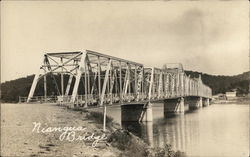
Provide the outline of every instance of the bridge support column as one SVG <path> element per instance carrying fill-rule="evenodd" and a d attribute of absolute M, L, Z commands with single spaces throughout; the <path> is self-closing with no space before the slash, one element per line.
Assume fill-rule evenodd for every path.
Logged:
<path fill-rule="evenodd" d="M 208 98 L 204 98 L 203 101 L 204 106 L 209 106 L 210 104 L 210 99 Z"/>
<path fill-rule="evenodd" d="M 173 99 L 168 99 L 164 100 L 164 116 L 167 117 L 177 114 L 184 114 L 186 110 L 187 111 L 188 110 L 188 106 L 185 106 L 184 99 L 185 98 L 177 98 Z"/>
<path fill-rule="evenodd" d="M 198 108 L 203 106 L 202 103 L 202 97 L 189 97 L 187 101 L 188 106 L 189 104 L 189 109 L 192 110 L 198 109 Z"/>
<path fill-rule="evenodd" d="M 202 108 L 203 106 L 203 98 L 201 97 L 199 97 L 198 102 L 199 100 L 198 104 L 199 102 L 199 107 Z"/>
<path fill-rule="evenodd" d="M 121 106 L 121 121 L 135 121 L 139 122 L 141 121 L 145 122 L 149 122 L 153 121 L 152 106 L 152 104 L 150 103 L 146 103 L 144 104 L 126 104 Z"/>

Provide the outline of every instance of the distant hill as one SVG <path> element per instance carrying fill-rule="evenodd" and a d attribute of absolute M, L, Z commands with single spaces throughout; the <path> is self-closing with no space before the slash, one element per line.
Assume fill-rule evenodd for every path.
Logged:
<path fill-rule="evenodd" d="M 201 75 L 202 81 L 207 85 L 211 87 L 213 91 L 213 94 L 222 93 L 224 93 L 233 89 L 238 89 L 239 94 L 247 94 L 249 89 L 249 77 L 250 73 L 248 72 L 233 76 L 211 75 L 199 72 L 189 71 L 185 71 L 186 74 L 191 76 L 192 77 L 199 77 L 199 75 Z M 34 75 L 30 75 L 30 76 L 25 77 L 14 80 L 8 81 L 1 84 L 1 101 L 4 102 L 18 102 L 19 95 L 20 96 L 28 96 L 29 91 L 34 77 Z M 54 91 L 57 91 L 55 86 L 51 77 L 47 77 L 47 84 L 49 88 L 48 89 L 48 95 L 57 95 L 59 94 Z M 40 81 L 37 86 L 35 93 L 37 95 L 43 95 L 43 81 Z M 54 77 L 57 82 L 61 81 L 60 80 L 60 76 L 59 75 Z M 64 86 L 66 87 L 67 82 L 68 78 L 66 77 L 64 80 Z M 81 89 L 83 89 L 83 85 L 81 83 L 79 89 Z M 58 83 L 58 87 L 60 90 L 60 83 Z M 83 93 L 83 91 L 81 90 L 79 94 Z M 74 79 L 73 82 L 71 83 L 74 83 Z"/>
<path fill-rule="evenodd" d="M 23 96 L 27 97 L 29 93 L 32 83 L 33 80 L 35 75 L 29 75 L 29 76 L 21 78 L 14 80 L 8 81 L 1 84 L 1 101 L 4 102 L 18 102 L 19 96 Z M 47 87 L 51 87 L 46 89 L 48 90 L 47 91 L 48 95 L 57 95 L 59 94 L 53 91 L 57 91 L 54 83 L 52 78 L 48 76 L 47 79 Z M 43 86 L 43 78 L 41 82 L 40 80 L 35 91 L 35 95 L 44 95 Z M 55 76 L 56 81 L 59 82 L 60 82 L 60 76 Z M 66 87 L 66 82 L 68 79 L 66 76 L 64 82 L 64 83 Z M 62 88 L 60 86 L 60 83 L 58 83 L 59 85 L 58 89 Z"/>
<path fill-rule="evenodd" d="M 190 71 L 185 71 L 186 74 L 191 76 L 192 77 L 199 77 L 200 74 L 203 82 L 203 83 L 207 85 L 212 88 L 213 94 L 224 93 L 231 90 L 236 89 L 238 90 L 238 94 L 247 94 L 249 90 L 249 84 L 250 76 L 250 72 L 245 72 L 241 74 L 232 76 L 216 75 L 210 75 L 205 73 Z"/>

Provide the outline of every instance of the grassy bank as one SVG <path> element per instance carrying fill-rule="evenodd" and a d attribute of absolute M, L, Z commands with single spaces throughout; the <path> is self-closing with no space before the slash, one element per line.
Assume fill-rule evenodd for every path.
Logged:
<path fill-rule="evenodd" d="M 173 151 L 170 145 L 167 145 L 163 148 L 158 147 L 156 148 L 152 148 L 141 139 L 130 132 L 121 128 L 121 127 L 118 123 L 114 122 L 112 117 L 108 116 L 107 117 L 107 125 L 108 141 L 107 139 L 108 146 L 118 149 L 122 153 L 116 154 L 120 157 L 130 157 L 132 153 L 134 155 L 132 156 L 141 157 L 186 157 L 185 153 L 178 151 L 177 152 Z M 102 125 L 103 121 L 103 114 L 100 112 L 91 111 L 85 110 L 80 111 L 86 113 L 86 118 L 90 119 L 95 121 L 98 128 Z"/>

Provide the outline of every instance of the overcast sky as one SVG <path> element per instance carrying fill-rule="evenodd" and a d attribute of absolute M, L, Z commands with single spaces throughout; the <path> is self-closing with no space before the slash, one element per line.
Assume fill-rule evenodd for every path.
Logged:
<path fill-rule="evenodd" d="M 161 1 L 127 2 L 73 1 L 32 2 L 24 1 L 1 1 L 1 82 L 14 79 L 36 73 L 41 62 L 43 53 L 48 52 L 75 51 L 87 49 L 142 63 L 146 66 L 153 66 L 161 68 L 166 63 L 182 63 L 185 69 L 203 72 L 208 74 L 231 75 L 239 74 L 248 70 L 249 36 L 249 1 L 209 1 L 201 2 L 195 1 L 189 2 L 185 1 L 165 2 Z"/>

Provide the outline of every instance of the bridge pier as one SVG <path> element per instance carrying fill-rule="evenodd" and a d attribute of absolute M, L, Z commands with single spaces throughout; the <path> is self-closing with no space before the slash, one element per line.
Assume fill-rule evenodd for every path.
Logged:
<path fill-rule="evenodd" d="M 185 106 L 184 99 L 183 97 L 179 98 L 169 99 L 164 100 L 164 116 L 166 117 L 178 114 L 184 114 L 186 110 L 187 111 L 188 110 L 188 106 L 186 104 Z"/>
<path fill-rule="evenodd" d="M 203 98 L 201 97 L 200 96 L 198 100 L 199 102 L 199 107 L 202 108 L 203 106 Z"/>
<path fill-rule="evenodd" d="M 203 105 L 202 101 L 203 103 L 202 97 L 190 97 L 187 99 L 187 103 L 188 105 L 190 110 L 194 110 L 199 108 L 203 106 Z"/>
<path fill-rule="evenodd" d="M 140 104 L 127 104 L 121 105 L 121 121 L 129 121 L 146 122 L 152 122 L 153 120 L 152 108 L 152 104 L 150 103 L 142 103 Z"/>
<path fill-rule="evenodd" d="M 210 104 L 210 99 L 208 98 L 203 98 L 203 106 L 209 106 Z"/>

